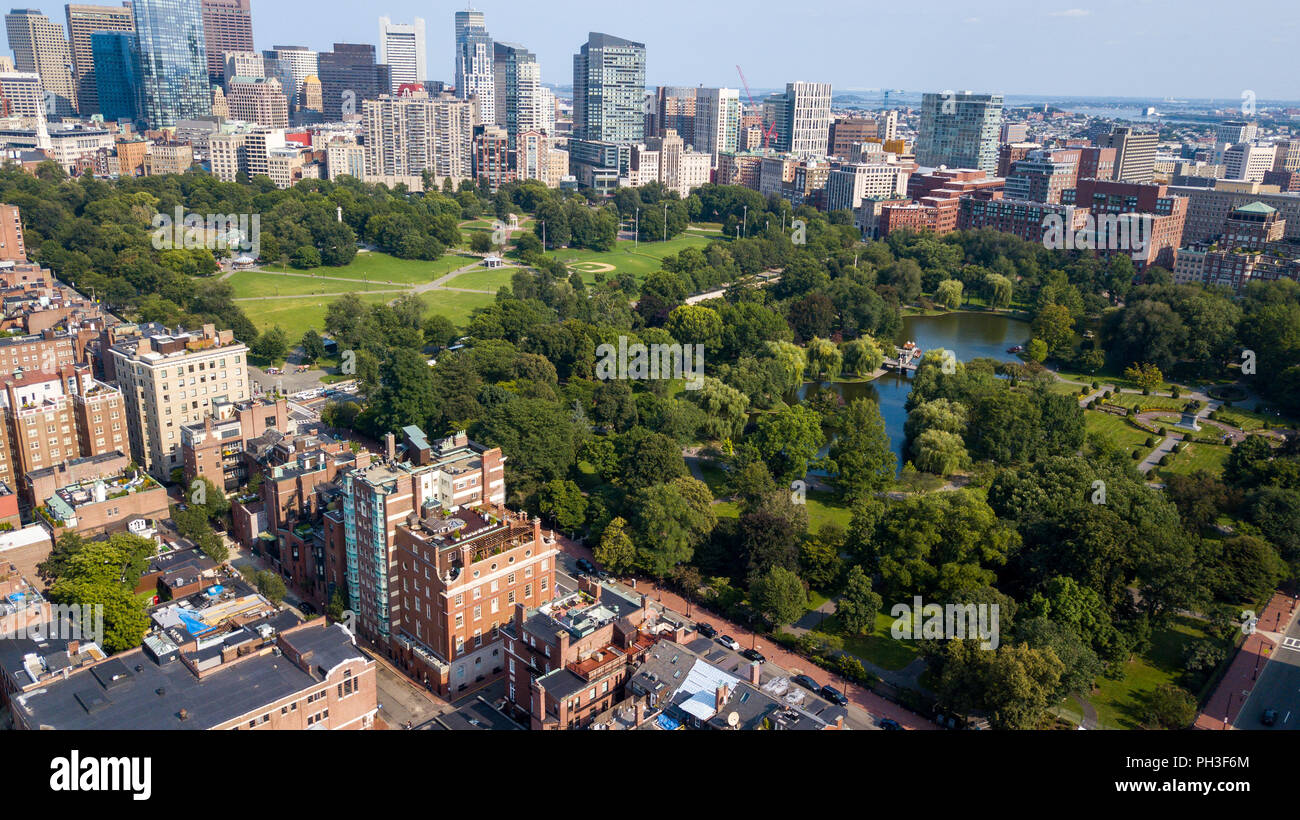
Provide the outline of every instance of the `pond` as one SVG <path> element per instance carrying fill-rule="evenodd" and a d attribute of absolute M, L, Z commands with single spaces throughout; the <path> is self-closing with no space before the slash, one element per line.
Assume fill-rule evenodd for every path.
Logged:
<path fill-rule="evenodd" d="M 924 350 L 942 349 L 952 350 L 959 361 L 968 361 L 975 358 L 992 358 L 1001 361 L 1018 361 L 1017 355 L 1006 352 L 1013 346 L 1025 344 L 1028 339 L 1028 323 L 1004 315 L 981 313 L 952 313 L 936 316 L 912 316 L 903 318 L 903 326 L 895 343 L 900 345 L 911 340 Z M 826 383 L 821 385 L 837 392 L 847 402 L 859 398 L 867 398 L 878 402 L 900 468 L 906 461 L 902 453 L 905 435 L 904 428 L 907 416 L 905 405 L 911 390 L 910 377 L 891 372 L 871 382 L 846 382 Z M 799 390 L 798 397 L 801 401 L 815 383 L 807 383 Z M 824 456 L 829 451 L 827 446 L 818 456 Z"/>

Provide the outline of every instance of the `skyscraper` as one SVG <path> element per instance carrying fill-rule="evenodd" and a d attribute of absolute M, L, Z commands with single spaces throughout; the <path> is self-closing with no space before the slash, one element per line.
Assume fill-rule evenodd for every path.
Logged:
<path fill-rule="evenodd" d="M 139 54 L 139 116 L 153 128 L 172 126 L 181 120 L 205 116 L 211 113 L 211 98 L 209 90 L 209 62 L 205 42 L 201 0 L 134 0 L 133 5 Z"/>
<path fill-rule="evenodd" d="M 211 84 L 221 84 L 224 80 L 224 53 L 229 52 L 246 52 L 254 50 L 251 17 L 251 0 L 202 0 L 202 20 L 207 56 L 207 70 Z"/>
<path fill-rule="evenodd" d="M 454 15 L 455 27 L 454 53 L 459 54 L 459 47 L 468 28 L 472 27 L 486 28 L 484 12 L 471 9 L 466 10 L 456 11 Z"/>
<path fill-rule="evenodd" d="M 317 52 L 300 46 L 289 46 L 277 45 L 272 49 L 266 50 L 262 53 L 266 58 L 278 61 L 287 67 L 289 75 L 293 82 L 293 93 L 297 105 L 301 105 L 301 101 L 304 83 L 308 77 L 317 76 L 319 71 L 319 56 Z"/>
<path fill-rule="evenodd" d="M 692 144 L 696 151 L 712 155 L 712 165 L 716 167 L 718 154 L 722 152 L 735 152 L 738 146 L 740 115 L 739 90 L 724 88 L 701 88 L 696 91 L 694 125 Z"/>
<path fill-rule="evenodd" d="M 71 51 L 62 26 L 53 22 L 37 9 L 15 9 L 5 16 L 9 46 L 13 50 L 15 67 L 18 72 L 34 72 L 39 75 L 47 99 L 47 114 L 54 116 L 71 116 L 77 109 L 76 83 L 73 71 Z"/>
<path fill-rule="evenodd" d="M 620 143 L 640 143 L 644 138 L 644 127 L 646 52 L 645 45 L 602 33 L 591 32 L 588 40 L 574 57 L 573 104 L 574 137 L 581 140 Z"/>
<path fill-rule="evenodd" d="M 496 114 L 495 123 L 507 130 L 509 152 L 517 150 L 517 136 L 522 133 L 543 129 L 543 101 L 540 92 L 541 71 L 536 56 L 521 45 L 497 41 L 493 45 L 494 55 L 493 71 L 495 84 L 494 99 Z"/>
<path fill-rule="evenodd" d="M 1114 180 L 1129 182 L 1151 183 L 1154 178 L 1154 165 L 1158 136 L 1155 132 L 1138 132 L 1127 126 L 1118 126 L 1113 129 L 1110 134 L 1101 139 L 1098 144 L 1103 147 L 1116 149 Z"/>
<path fill-rule="evenodd" d="M 496 123 L 495 82 L 493 74 L 493 45 L 490 35 L 484 26 L 482 12 L 456 12 L 457 38 L 455 76 L 456 96 L 461 99 L 475 98 L 477 102 L 479 121 L 485 123 Z M 465 24 L 462 28 L 462 15 L 467 15 Z"/>
<path fill-rule="evenodd" d="M 92 59 L 94 68 L 92 75 L 96 82 L 96 102 L 99 112 L 106 121 L 120 120 L 134 122 L 139 118 L 138 101 L 139 90 L 138 71 L 140 65 L 136 35 L 132 32 L 103 31 L 93 33 L 90 38 Z"/>
<path fill-rule="evenodd" d="M 920 127 L 915 151 L 917 163 L 926 166 L 984 170 L 988 174 L 996 173 L 998 158 L 998 139 L 1000 131 L 1003 97 L 999 94 L 980 94 L 949 92 L 923 94 Z"/>
<path fill-rule="evenodd" d="M 391 78 L 391 92 L 396 93 L 402 85 L 420 83 L 428 78 L 427 55 L 425 35 L 425 21 L 421 18 L 416 18 L 413 24 L 392 23 L 390 18 L 382 16 L 379 20 L 380 30 L 380 43 L 379 62 L 389 66 Z"/>
<path fill-rule="evenodd" d="M 134 32 L 133 14 L 129 6 L 120 7 L 76 4 L 68 4 L 66 8 L 67 26 L 76 84 L 79 113 L 84 116 L 100 113 L 97 84 L 91 40 L 92 33 L 101 31 Z"/>
<path fill-rule="evenodd" d="M 341 121 L 345 115 L 361 114 L 363 101 L 376 99 L 382 94 L 388 93 L 391 87 L 391 78 L 389 66 L 375 62 L 376 50 L 374 45 L 335 43 L 332 52 L 320 52 L 318 60 L 325 119 L 329 121 Z"/>
<path fill-rule="evenodd" d="M 785 95 L 784 121 L 778 128 L 777 148 L 800 157 L 825 157 L 829 152 L 831 85 L 827 83 L 799 82 L 787 83 Z"/>

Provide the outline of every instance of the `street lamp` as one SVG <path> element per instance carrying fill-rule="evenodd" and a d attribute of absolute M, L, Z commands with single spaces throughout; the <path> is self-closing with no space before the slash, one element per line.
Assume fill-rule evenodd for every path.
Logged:
<path fill-rule="evenodd" d="M 639 213 L 640 209 L 639 206 L 636 210 L 635 221 L 634 248 L 639 248 Z"/>
<path fill-rule="evenodd" d="M 747 239 L 747 215 L 748 207 L 746 204 L 744 207 L 744 235 Z"/>
<path fill-rule="evenodd" d="M 667 243 L 667 216 L 668 204 L 665 200 L 664 205 L 664 218 L 663 222 L 664 232 L 664 242 Z"/>

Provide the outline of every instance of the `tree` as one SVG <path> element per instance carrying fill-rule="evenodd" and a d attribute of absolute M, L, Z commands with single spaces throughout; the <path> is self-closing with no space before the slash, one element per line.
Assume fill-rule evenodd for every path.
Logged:
<path fill-rule="evenodd" d="M 951 640 L 940 644 L 932 659 L 931 672 L 937 672 L 935 689 L 942 701 L 963 714 L 981 710 L 989 715 L 990 723 L 995 729 L 1037 729 L 1048 707 L 1054 702 L 1064 666 L 1052 649 L 1033 649 L 1028 646 L 1000 646 L 994 651 L 985 651 L 977 640 Z"/>
<path fill-rule="evenodd" d="M 542 486 L 539 492 L 539 507 L 542 513 L 548 516 L 564 532 L 574 532 L 584 523 L 587 510 L 587 500 L 578 486 L 572 481 L 565 479 L 555 479 Z"/>
<path fill-rule="evenodd" d="M 879 345 L 872 338 L 863 336 L 845 343 L 841 350 L 844 370 L 858 377 L 868 377 L 883 365 L 884 354 Z"/>
<path fill-rule="evenodd" d="M 842 369 L 843 357 L 840 351 L 834 343 L 826 339 L 820 338 L 812 338 L 807 347 L 807 360 L 809 370 L 814 378 L 828 380 L 836 378 Z"/>
<path fill-rule="evenodd" d="M 1026 348 L 1026 355 L 1033 361 L 1040 363 L 1044 362 L 1047 358 L 1049 354 L 1049 348 L 1046 342 L 1038 338 L 1032 338 L 1029 342 Z"/>
<path fill-rule="evenodd" d="M 304 334 L 300 343 L 302 348 L 304 361 L 313 364 L 326 355 L 326 351 L 324 343 L 320 335 L 313 329 L 308 329 Z"/>
<path fill-rule="evenodd" d="M 446 317 L 436 313 L 424 321 L 423 331 L 426 341 L 437 348 L 447 348 L 461 335 L 452 321 Z"/>
<path fill-rule="evenodd" d="M 807 606 L 807 595 L 802 581 L 793 571 L 780 567 L 772 567 L 755 581 L 750 590 L 750 599 L 755 609 L 774 625 L 782 625 L 792 623 L 802 616 Z"/>
<path fill-rule="evenodd" d="M 255 580 L 259 593 L 273 603 L 277 605 L 282 602 L 287 592 L 286 584 L 279 575 L 269 570 L 261 570 L 256 573 Z"/>
<path fill-rule="evenodd" d="M 1161 684 L 1149 695 L 1143 709 L 1144 718 L 1147 724 L 1155 728 L 1176 730 L 1185 729 L 1196 719 L 1197 709 L 1197 700 L 1190 692 L 1173 684 Z"/>
<path fill-rule="evenodd" d="M 768 466 L 773 475 L 785 483 L 806 476 L 809 463 L 825 443 L 825 436 L 822 430 L 820 416 L 816 411 L 801 405 L 795 405 L 762 415 L 758 418 L 756 431 L 749 439 Z"/>
<path fill-rule="evenodd" d="M 1164 377 L 1160 369 L 1150 362 L 1125 368 L 1125 378 L 1134 382 L 1141 388 L 1145 390 L 1154 390 L 1164 383 Z"/>
<path fill-rule="evenodd" d="M 834 587 L 840 578 L 843 566 L 843 561 L 840 556 L 846 541 L 846 533 L 843 528 L 831 521 L 824 524 L 815 537 L 805 538 L 800 546 L 799 565 L 801 574 L 813 589 L 828 590 Z"/>
<path fill-rule="evenodd" d="M 884 488 L 894 479 L 897 466 L 897 458 L 893 451 L 879 406 L 873 401 L 860 398 L 854 400 L 842 410 L 837 421 L 840 433 L 832 444 L 828 455 L 829 461 L 834 467 L 834 482 L 843 494 L 849 497 L 855 497 Z"/>
<path fill-rule="evenodd" d="M 150 619 L 139 596 L 133 594 L 134 580 L 129 587 L 123 583 L 97 582 L 75 578 L 61 578 L 50 587 L 49 597 L 54 603 L 67 606 L 79 605 L 83 612 L 94 612 L 96 607 L 102 607 L 103 619 L 103 636 L 101 647 L 110 653 L 123 652 L 138 648 L 150 625 Z"/>
<path fill-rule="evenodd" d="M 272 362 L 282 361 L 288 351 L 288 338 L 281 326 L 277 325 L 259 335 L 250 348 L 251 352 L 257 356 Z"/>
<path fill-rule="evenodd" d="M 986 275 L 984 281 L 985 289 L 992 307 L 996 309 L 1004 309 L 1010 306 L 1013 297 L 1014 287 L 1010 279 L 1000 274 L 991 273 Z"/>
<path fill-rule="evenodd" d="M 470 250 L 475 253 L 480 254 L 486 254 L 491 251 L 493 247 L 492 238 L 490 234 L 484 231 L 473 231 L 470 235 Z"/>
<path fill-rule="evenodd" d="M 619 471 L 616 482 L 631 490 L 643 488 L 688 475 L 680 444 L 668 436 L 651 431 L 643 427 L 635 427 L 615 439 L 615 448 L 619 463 Z"/>
<path fill-rule="evenodd" d="M 713 529 L 717 521 L 711 508 L 713 498 L 707 486 L 694 478 L 680 477 L 667 483 L 650 485 L 632 494 L 630 508 L 635 511 L 633 519 L 638 568 L 659 579 L 667 577 L 676 565 L 690 561 L 695 549 Z"/>
<path fill-rule="evenodd" d="M 1070 348 L 1073 342 L 1074 330 L 1074 320 L 1068 307 L 1058 304 L 1046 304 L 1038 313 L 1031 325 L 1034 337 L 1043 340 L 1052 354 L 1058 354 Z"/>
<path fill-rule="evenodd" d="M 686 345 L 702 345 L 709 351 L 715 350 L 722 335 L 723 329 L 722 322 L 717 312 L 709 308 L 695 305 L 682 305 L 671 310 L 665 328 L 677 342 Z"/>
<path fill-rule="evenodd" d="M 936 301 L 954 311 L 961 306 L 963 293 L 963 283 L 956 279 L 949 279 L 939 283 L 936 293 Z"/>
<path fill-rule="evenodd" d="M 628 521 L 621 517 L 616 517 L 607 525 L 599 543 L 593 551 L 593 556 L 600 565 L 616 576 L 621 576 L 633 570 L 636 565 L 636 549 L 631 538 L 627 533 Z"/>
<path fill-rule="evenodd" d="M 876 615 L 883 605 L 882 597 L 873 591 L 870 580 L 860 566 L 855 565 L 849 572 L 843 593 L 836 603 L 836 616 L 845 633 L 851 635 L 866 635 L 874 631 Z"/>
<path fill-rule="evenodd" d="M 915 466 L 920 470 L 946 477 L 961 469 L 968 459 L 964 443 L 960 435 L 937 429 L 930 429 L 921 434 L 914 444 Z"/>

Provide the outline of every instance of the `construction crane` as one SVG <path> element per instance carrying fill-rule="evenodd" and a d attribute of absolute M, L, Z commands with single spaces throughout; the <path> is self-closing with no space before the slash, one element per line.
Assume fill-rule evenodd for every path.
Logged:
<path fill-rule="evenodd" d="M 769 149 L 771 141 L 777 139 L 776 123 L 774 122 L 763 132 L 763 149 L 765 153 Z M 738 64 L 736 67 L 742 81 L 751 109 L 756 107 L 746 79 L 740 66 Z"/>

